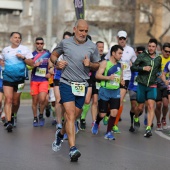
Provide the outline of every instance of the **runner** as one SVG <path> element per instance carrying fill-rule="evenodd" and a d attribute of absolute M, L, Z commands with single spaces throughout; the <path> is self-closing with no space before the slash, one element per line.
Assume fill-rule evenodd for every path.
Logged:
<path fill-rule="evenodd" d="M 32 109 L 34 118 L 33 121 L 33 126 L 35 127 L 40 126 L 44 126 L 45 120 L 43 116 L 44 111 L 46 104 L 46 99 L 48 92 L 48 77 L 49 79 L 51 75 L 48 71 L 48 64 L 50 56 L 50 52 L 47 50 L 43 49 L 44 45 L 44 41 L 42 37 L 37 37 L 35 41 L 36 50 L 33 53 L 34 58 L 33 59 L 34 63 L 34 68 L 32 69 L 30 87 L 30 93 L 32 96 Z M 39 115 L 38 119 L 37 117 L 37 112 L 38 106 L 40 106 Z"/>
<path fill-rule="evenodd" d="M 156 130 L 158 130 L 158 131 L 167 129 L 166 116 L 167 116 L 168 108 L 168 94 L 167 87 L 164 82 L 163 82 L 161 78 L 158 78 L 157 81 L 157 93 L 156 106 L 155 113 L 157 121 L 157 125 Z M 160 55 L 162 59 L 162 64 L 161 69 L 163 73 L 164 70 L 164 66 L 165 68 L 166 63 L 170 61 L 170 43 L 165 43 L 164 45 L 163 43 L 162 54 L 163 55 Z M 167 72 L 167 69 L 166 70 Z"/>
<path fill-rule="evenodd" d="M 28 49 L 28 48 L 20 44 L 22 39 L 22 35 L 18 32 L 12 32 L 10 36 L 10 40 L 11 44 L 10 46 L 6 47 L 2 50 L 2 59 L 4 60 L 5 64 L 3 74 L 3 88 L 5 99 L 4 111 L 6 116 L 7 121 L 6 126 L 7 131 L 10 132 L 12 131 L 13 127 L 11 120 L 12 114 L 11 116 L 12 111 L 13 99 L 16 99 L 16 101 L 20 101 L 20 95 L 17 94 L 17 91 L 23 90 L 24 86 L 24 82 L 26 78 L 27 74 L 26 64 L 32 66 L 33 66 L 33 62 L 32 60 L 33 56 L 29 50 Z"/>
<path fill-rule="evenodd" d="M 110 115 L 109 119 L 106 133 L 104 137 L 105 139 L 114 140 L 115 140 L 115 138 L 111 131 L 115 121 L 118 110 L 120 106 L 120 83 L 124 83 L 122 75 L 122 67 L 119 61 L 121 59 L 123 52 L 123 48 L 119 45 L 115 45 L 111 48 L 110 55 L 111 55 L 109 60 L 101 62 L 99 69 L 96 74 L 96 78 L 100 80 L 101 80 L 101 86 L 99 90 L 99 96 L 98 100 L 99 106 L 99 113 L 97 116 L 96 122 L 92 128 L 92 132 L 93 134 L 97 134 L 99 125 L 100 122 L 107 113 L 108 107 L 108 103 L 110 106 Z"/>
<path fill-rule="evenodd" d="M 160 75 L 161 69 L 161 62 L 162 60 L 160 56 L 156 54 L 157 43 L 157 39 L 150 39 L 148 43 L 148 50 L 145 51 L 138 56 L 136 60 L 133 64 L 131 68 L 132 71 L 137 71 L 138 73 L 136 80 L 138 82 L 137 93 L 137 99 L 138 105 L 135 110 L 134 125 L 135 126 L 140 128 L 140 124 L 138 116 L 143 110 L 144 104 L 147 99 L 148 107 L 148 118 L 146 130 L 144 137 L 148 137 L 152 136 L 151 127 L 154 118 L 155 102 L 157 95 L 157 89 L 156 80 L 159 75 Z"/>
<path fill-rule="evenodd" d="M 130 69 L 131 63 L 133 63 L 136 59 L 136 55 L 133 48 L 127 45 L 127 39 L 128 41 L 127 34 L 125 31 L 119 31 L 117 35 L 118 44 L 123 47 L 123 54 L 121 60 L 122 65 L 123 63 L 123 80 L 125 81 L 124 86 L 120 85 L 121 101 L 119 110 L 113 127 L 113 131 L 116 133 L 120 133 L 120 131 L 118 127 L 118 123 L 120 119 L 123 109 L 123 101 L 127 92 L 128 87 L 130 78 L 131 78 L 131 73 Z M 109 57 L 108 53 L 105 58 L 106 59 L 110 58 Z"/>
<path fill-rule="evenodd" d="M 90 69 L 98 70 L 99 64 L 99 58 L 98 51 L 95 44 L 88 39 L 86 39 L 88 32 L 88 25 L 86 21 L 81 19 L 75 23 L 74 30 L 75 35 L 67 39 L 62 40 L 58 46 L 54 50 L 51 56 L 52 63 L 57 64 L 58 68 L 63 69 L 60 80 L 60 86 L 59 84 L 60 89 L 61 101 L 62 102 L 66 112 L 64 125 L 63 125 L 62 129 L 56 132 L 56 140 L 53 142 L 52 147 L 53 150 L 56 151 L 60 150 L 61 146 L 61 142 L 66 131 L 68 136 L 68 140 L 70 148 L 69 154 L 71 161 L 77 161 L 81 155 L 80 151 L 76 148 L 75 143 L 75 127 L 74 123 L 76 119 L 80 116 L 82 107 L 83 106 L 88 85 L 87 81 L 89 78 L 88 74 Z M 57 62 L 57 60 L 62 53 L 63 55 L 63 60 Z"/>

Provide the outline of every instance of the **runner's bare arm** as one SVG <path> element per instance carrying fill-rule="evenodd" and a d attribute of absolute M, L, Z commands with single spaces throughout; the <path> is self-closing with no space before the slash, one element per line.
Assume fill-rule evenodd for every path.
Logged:
<path fill-rule="evenodd" d="M 96 79 L 103 80 L 113 80 L 114 79 L 114 75 L 113 74 L 109 76 L 104 76 L 103 74 L 105 70 L 107 63 L 107 61 L 105 60 L 101 62 L 100 65 L 100 66 L 96 73 Z"/>
<path fill-rule="evenodd" d="M 60 55 L 55 51 L 54 50 L 51 54 L 50 59 L 52 63 L 56 65 L 56 63 Z"/>

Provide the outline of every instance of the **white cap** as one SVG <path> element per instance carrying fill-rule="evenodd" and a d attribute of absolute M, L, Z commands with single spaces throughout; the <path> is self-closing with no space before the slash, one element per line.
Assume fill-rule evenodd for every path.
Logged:
<path fill-rule="evenodd" d="M 125 37 L 126 38 L 127 37 L 127 33 L 124 31 L 119 31 L 117 35 L 119 37 Z"/>

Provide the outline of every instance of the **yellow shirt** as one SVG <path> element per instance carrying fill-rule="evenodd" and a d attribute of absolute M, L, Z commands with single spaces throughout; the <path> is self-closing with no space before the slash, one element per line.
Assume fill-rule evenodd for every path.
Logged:
<path fill-rule="evenodd" d="M 168 58 L 164 58 L 163 55 L 160 55 L 162 59 L 161 71 L 163 71 L 165 66 L 168 61 L 170 61 L 170 55 Z"/>

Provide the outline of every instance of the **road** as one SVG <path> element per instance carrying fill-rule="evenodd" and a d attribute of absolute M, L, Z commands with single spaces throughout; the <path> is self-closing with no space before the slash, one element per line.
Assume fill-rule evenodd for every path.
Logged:
<path fill-rule="evenodd" d="M 158 170 L 163 169 L 168 170 L 170 166 L 170 148 L 169 134 L 165 135 L 161 132 L 158 134 L 153 128 L 153 136 L 148 139 L 143 137 L 145 129 L 143 122 L 143 115 L 141 118 L 141 127 L 137 133 L 131 133 L 128 131 L 129 127 L 129 105 L 128 97 L 127 97 L 122 117 L 123 121 L 119 123 L 121 134 L 115 134 L 116 140 L 114 141 L 105 140 L 104 136 L 106 128 L 101 121 L 99 135 L 91 135 L 91 117 L 90 112 L 87 117 L 87 129 L 78 133 L 76 137 L 76 144 L 82 155 L 77 163 L 70 163 L 68 153 L 69 153 L 69 149 L 67 141 L 63 142 L 61 150 L 58 152 L 52 152 L 51 145 L 54 139 L 55 127 L 51 125 L 52 117 L 46 119 L 46 123 L 44 127 L 33 128 L 32 123 L 33 118 L 30 101 L 22 101 L 18 116 L 18 124 L 11 134 L 4 129 L 2 122 L 0 125 L 0 170 L 71 170 L 75 169 L 80 170 Z"/>

